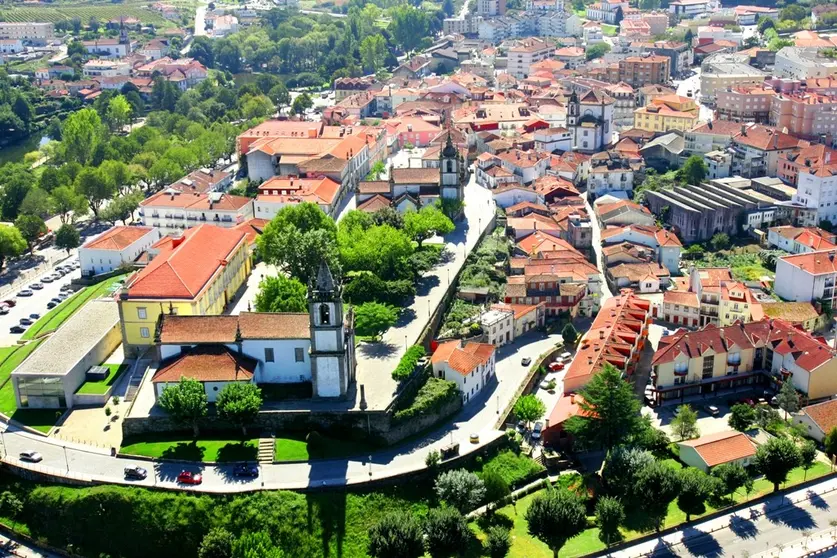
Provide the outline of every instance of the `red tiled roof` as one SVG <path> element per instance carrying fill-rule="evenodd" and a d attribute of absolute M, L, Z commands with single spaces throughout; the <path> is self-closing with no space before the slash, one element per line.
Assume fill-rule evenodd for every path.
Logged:
<path fill-rule="evenodd" d="M 461 348 L 459 340 L 444 342 L 438 346 L 431 358 L 431 362 L 435 364 L 446 362 L 451 368 L 464 376 L 470 374 L 477 366 L 487 364 L 494 353 L 495 349 L 494 345 L 481 343 L 469 342 Z"/>
<path fill-rule="evenodd" d="M 236 353 L 221 345 L 212 345 L 208 346 L 199 346 L 164 362 L 152 377 L 152 383 L 164 383 L 179 382 L 181 378 L 189 378 L 204 382 L 251 381 L 258 364 L 256 360 L 241 354 Z"/>
<path fill-rule="evenodd" d="M 785 256 L 781 258 L 785 262 L 806 272 L 815 275 L 837 272 L 837 258 L 833 257 L 833 251 L 822 251 L 820 252 L 814 252 Z"/>
<path fill-rule="evenodd" d="M 745 434 L 738 432 L 722 432 L 704 436 L 697 439 L 680 442 L 680 445 L 693 447 L 709 468 L 723 463 L 727 463 L 754 456 L 756 452 L 755 446 Z"/>
<path fill-rule="evenodd" d="M 830 400 L 817 404 L 808 406 L 803 408 L 802 412 L 808 415 L 811 420 L 826 434 L 830 432 L 833 428 L 837 427 L 837 400 Z"/>
<path fill-rule="evenodd" d="M 162 299 L 177 298 L 194 299 L 206 288 L 212 278 L 224 268 L 230 258 L 245 240 L 244 232 L 204 224 L 186 230 L 181 238 L 165 237 L 152 247 L 160 252 L 147 266 L 129 279 L 127 283 L 129 298 L 158 298 Z"/>
<path fill-rule="evenodd" d="M 160 332 L 160 342 L 164 344 L 182 344 L 235 343 L 237 338 L 246 339 L 308 339 L 310 335 L 310 317 L 308 313 L 265 313 L 243 312 L 237 315 L 182 316 L 163 314 Z"/>
<path fill-rule="evenodd" d="M 120 226 L 115 226 L 97 238 L 86 243 L 82 248 L 102 250 L 115 250 L 120 251 L 126 248 L 146 235 L 154 229 L 150 227 Z"/>

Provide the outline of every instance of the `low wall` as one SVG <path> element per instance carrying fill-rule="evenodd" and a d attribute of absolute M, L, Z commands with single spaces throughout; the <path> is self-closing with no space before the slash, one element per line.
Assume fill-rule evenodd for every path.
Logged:
<path fill-rule="evenodd" d="M 565 351 L 563 343 L 559 341 L 560 346 L 556 346 L 539 356 L 537 360 L 533 363 L 526 377 L 525 381 L 522 382 L 509 402 L 500 414 L 495 424 L 495 428 L 500 429 L 506 424 L 515 404 L 520 397 L 530 391 L 541 379 L 539 372 L 540 368 L 554 361 L 556 357 Z M 552 410 L 547 409 L 547 414 Z"/>
<path fill-rule="evenodd" d="M 99 406 L 106 405 L 110 399 L 113 388 L 112 386 L 103 394 L 83 394 L 75 393 L 73 396 L 73 406 Z"/>

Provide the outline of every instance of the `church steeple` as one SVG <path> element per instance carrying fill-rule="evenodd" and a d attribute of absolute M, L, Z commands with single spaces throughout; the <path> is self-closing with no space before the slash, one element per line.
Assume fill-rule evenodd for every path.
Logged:
<path fill-rule="evenodd" d="M 327 263 L 322 261 L 316 275 L 309 285 L 309 322 L 311 346 L 310 351 L 313 391 L 315 397 L 333 398 L 345 396 L 350 383 L 354 381 L 355 371 L 353 316 L 351 311 L 345 316 L 340 285 L 335 279 Z"/>

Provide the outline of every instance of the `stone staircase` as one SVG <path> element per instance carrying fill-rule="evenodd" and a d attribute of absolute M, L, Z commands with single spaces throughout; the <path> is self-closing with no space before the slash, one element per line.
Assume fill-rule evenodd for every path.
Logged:
<path fill-rule="evenodd" d="M 260 438 L 258 445 L 258 463 L 272 463 L 274 458 L 274 438 Z"/>
<path fill-rule="evenodd" d="M 137 361 L 134 366 L 134 370 L 132 371 L 132 375 L 129 381 L 128 387 L 124 398 L 126 402 L 132 402 L 139 389 L 147 366 L 147 362 Z"/>

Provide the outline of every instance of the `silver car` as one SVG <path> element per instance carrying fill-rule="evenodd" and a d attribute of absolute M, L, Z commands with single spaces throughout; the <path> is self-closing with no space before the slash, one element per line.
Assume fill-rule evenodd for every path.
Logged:
<path fill-rule="evenodd" d="M 40 453 L 33 451 L 28 451 L 19 453 L 19 460 L 27 462 L 37 463 L 43 460 L 43 458 Z"/>

